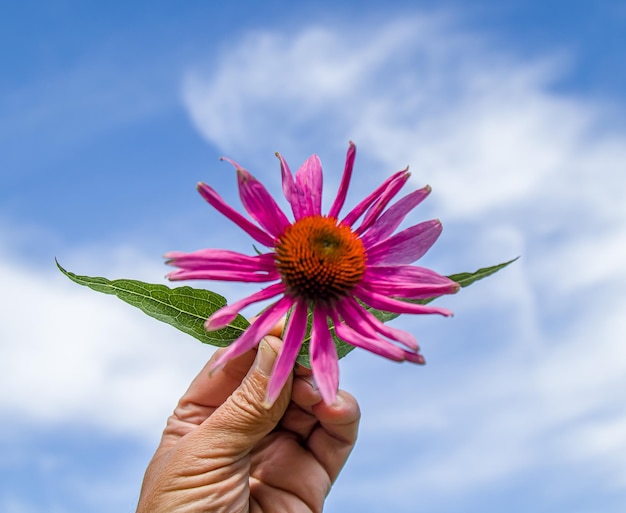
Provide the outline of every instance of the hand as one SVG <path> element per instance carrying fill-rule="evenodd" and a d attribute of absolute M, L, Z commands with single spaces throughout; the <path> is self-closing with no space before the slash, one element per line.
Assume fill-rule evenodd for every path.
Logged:
<path fill-rule="evenodd" d="M 324 501 L 355 443 L 360 415 L 356 400 L 348 393 L 339 391 L 336 405 L 326 405 L 313 385 L 310 371 L 300 366 L 286 384 L 276 402 L 268 409 L 263 403 L 272 367 L 282 343 L 277 337 L 269 336 L 260 344 L 256 358 L 254 350 L 231 361 L 221 370 L 209 377 L 210 361 L 192 383 L 169 419 L 160 444 L 147 469 L 141 492 L 137 513 L 278 512 L 321 512 Z"/>

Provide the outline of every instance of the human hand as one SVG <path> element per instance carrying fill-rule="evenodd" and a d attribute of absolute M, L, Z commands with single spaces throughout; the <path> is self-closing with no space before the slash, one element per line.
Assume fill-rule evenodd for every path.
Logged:
<path fill-rule="evenodd" d="M 275 403 L 269 408 L 263 404 L 272 367 L 282 343 L 277 337 L 269 336 L 259 345 L 258 354 L 253 350 L 227 363 L 223 369 L 210 376 L 208 370 L 218 351 L 192 383 L 169 419 L 160 444 L 146 472 L 136 513 L 279 512 L 321 512 L 324 501 L 355 443 L 360 415 L 357 402 L 350 394 L 339 390 L 336 405 L 326 405 L 313 385 L 310 371 L 300 366 L 288 381 Z"/>

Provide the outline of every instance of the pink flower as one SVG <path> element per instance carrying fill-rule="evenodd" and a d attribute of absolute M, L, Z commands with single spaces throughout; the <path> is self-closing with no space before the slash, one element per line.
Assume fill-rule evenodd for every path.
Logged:
<path fill-rule="evenodd" d="M 321 214 L 322 172 L 320 159 L 314 154 L 300 168 L 294 176 L 280 154 L 283 192 L 291 207 L 295 221 L 291 222 L 262 184 L 235 162 L 227 159 L 236 169 L 241 202 L 254 223 L 233 209 L 208 185 L 199 182 L 198 190 L 207 202 L 249 234 L 254 240 L 270 249 L 267 253 L 250 256 L 226 250 L 206 249 L 190 253 L 172 252 L 165 255 L 169 264 L 180 268 L 167 275 L 170 280 L 193 279 L 275 283 L 214 313 L 205 323 L 206 330 L 216 330 L 226 326 L 248 305 L 279 296 L 215 362 L 214 370 L 254 347 L 291 308 L 291 313 L 284 334 L 284 344 L 275 364 L 268 388 L 266 402 L 273 403 L 291 373 L 306 332 L 308 313 L 312 312 L 310 358 L 313 375 L 324 401 L 331 404 L 335 401 L 338 384 L 338 359 L 328 322 L 334 325 L 337 337 L 353 346 L 360 347 L 393 360 L 424 364 L 416 339 L 409 333 L 383 324 L 362 305 L 394 313 L 432 314 L 451 315 L 447 309 L 404 301 L 430 298 L 459 290 L 457 283 L 428 269 L 410 265 L 425 254 L 440 235 L 442 227 L 438 220 L 427 221 L 393 234 L 408 213 L 426 198 L 432 189 L 428 186 L 410 193 L 385 209 L 410 176 L 407 169 L 395 173 L 340 220 L 339 214 L 344 204 L 353 168 L 356 146 L 350 143 L 339 191 L 327 215 Z"/>

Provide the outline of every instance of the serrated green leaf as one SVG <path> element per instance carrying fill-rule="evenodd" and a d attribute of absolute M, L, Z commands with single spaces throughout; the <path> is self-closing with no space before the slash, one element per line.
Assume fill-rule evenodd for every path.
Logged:
<path fill-rule="evenodd" d="M 227 346 L 237 339 L 245 329 L 249 326 L 249 322 L 242 316 L 238 316 L 228 327 L 208 333 L 204 328 L 204 323 L 208 317 L 220 308 L 226 305 L 226 299 L 217 293 L 202 289 L 197 289 L 187 286 L 172 288 L 159 284 L 150 284 L 139 281 L 122 279 L 110 280 L 100 277 L 79 276 L 64 269 L 57 261 L 57 266 L 61 272 L 74 282 L 102 293 L 114 295 L 123 301 L 138 308 L 148 315 L 172 326 L 194 337 L 204 343 L 221 347 Z"/>

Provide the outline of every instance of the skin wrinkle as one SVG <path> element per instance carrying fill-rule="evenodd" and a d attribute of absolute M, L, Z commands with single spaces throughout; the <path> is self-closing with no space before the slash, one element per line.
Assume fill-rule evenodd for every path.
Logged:
<path fill-rule="evenodd" d="M 271 488 L 279 490 L 284 493 L 289 497 L 291 497 L 296 501 L 303 501 L 303 499 L 294 494 L 289 490 L 276 486 L 272 486 Z M 253 477 L 252 476 L 250 485 L 251 489 L 257 488 L 265 486 L 270 486 L 260 480 Z M 321 513 L 321 509 L 317 510 L 313 505 L 305 501 L 304 502 L 309 511 L 314 512 L 318 511 Z M 272 506 L 276 506 L 274 503 Z M 266 508 L 263 509 L 266 510 Z"/>
<path fill-rule="evenodd" d="M 300 443 L 305 443 L 313 430 L 320 423 L 311 414 L 311 413 L 296 405 L 291 405 L 288 409 L 283 418 L 283 422 L 290 425 L 292 430 L 298 435 Z"/>

